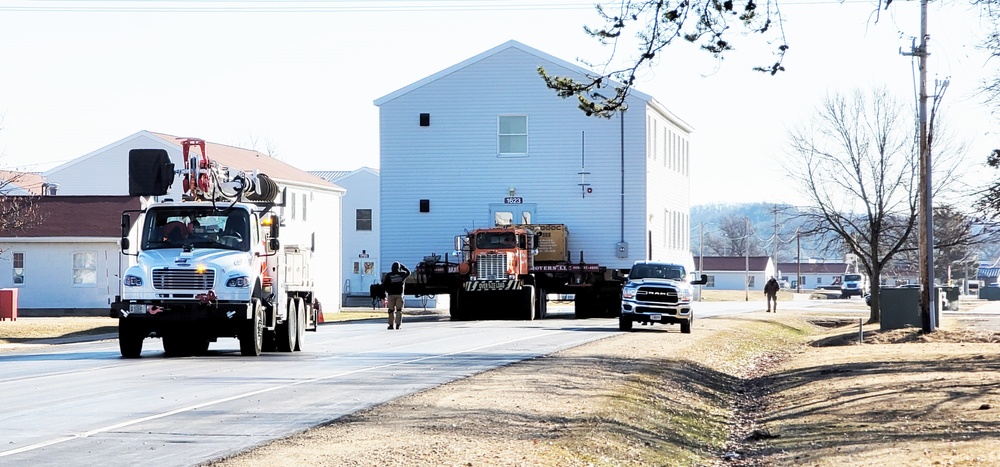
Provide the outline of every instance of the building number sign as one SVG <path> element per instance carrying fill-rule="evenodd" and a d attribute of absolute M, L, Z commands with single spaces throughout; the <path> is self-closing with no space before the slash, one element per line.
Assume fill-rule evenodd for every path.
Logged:
<path fill-rule="evenodd" d="M 504 200 L 504 204 L 522 204 L 523 202 L 523 198 L 521 197 L 505 197 Z"/>

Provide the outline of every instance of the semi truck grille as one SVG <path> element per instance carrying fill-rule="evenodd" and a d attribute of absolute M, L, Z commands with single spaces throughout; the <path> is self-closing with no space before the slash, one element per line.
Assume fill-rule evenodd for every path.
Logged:
<path fill-rule="evenodd" d="M 679 298 L 677 290 L 672 288 L 639 287 L 636 296 L 637 301 L 645 302 L 666 303 L 677 303 Z"/>
<path fill-rule="evenodd" d="M 207 290 L 213 288 L 215 279 L 215 271 L 210 269 L 200 273 L 196 270 L 184 269 L 159 269 L 153 271 L 152 276 L 153 288 L 171 290 L 179 289 L 194 290 Z"/>
<path fill-rule="evenodd" d="M 477 279 L 483 280 L 496 279 L 507 279 L 507 258 L 506 254 L 479 254 L 477 261 Z"/>

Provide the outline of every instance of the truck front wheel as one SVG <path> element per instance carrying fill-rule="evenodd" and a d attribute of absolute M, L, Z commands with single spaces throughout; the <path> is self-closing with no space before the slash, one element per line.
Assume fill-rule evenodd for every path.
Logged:
<path fill-rule="evenodd" d="M 692 325 L 691 319 L 687 319 L 689 320 L 682 321 L 680 324 L 680 329 L 682 333 L 686 334 L 690 334 L 691 332 L 691 323 Z"/>
<path fill-rule="evenodd" d="M 631 331 L 633 324 L 632 320 L 628 318 L 623 315 L 619 315 L 619 327 L 620 331 Z"/>
<path fill-rule="evenodd" d="M 145 337 L 145 333 L 131 322 L 124 318 L 119 318 L 119 340 L 120 352 L 123 358 L 139 358 L 142 350 L 143 342 Z"/>
<path fill-rule="evenodd" d="M 264 329 L 264 324 L 261 307 L 259 299 L 253 298 L 251 305 L 252 318 L 243 324 L 244 328 L 240 334 L 239 338 L 241 355 L 246 356 L 260 356 L 262 349 Z"/>

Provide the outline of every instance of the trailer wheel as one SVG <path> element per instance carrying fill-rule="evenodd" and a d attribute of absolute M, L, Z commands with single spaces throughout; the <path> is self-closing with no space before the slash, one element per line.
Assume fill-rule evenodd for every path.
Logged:
<path fill-rule="evenodd" d="M 263 341 L 264 323 L 260 302 L 258 298 L 253 298 L 251 304 L 252 318 L 243 325 L 243 329 L 239 336 L 241 356 L 258 356 L 261 354 Z"/>
<path fill-rule="evenodd" d="M 470 319 L 469 302 L 469 298 L 460 287 L 453 290 L 450 294 L 450 303 L 449 307 L 450 317 L 452 321 L 466 321 Z"/>
<path fill-rule="evenodd" d="M 170 334 L 166 335 L 163 335 L 161 339 L 165 355 L 169 357 L 173 357 L 182 356 L 186 353 L 183 339 L 180 336 Z"/>
<path fill-rule="evenodd" d="M 306 311 L 303 299 L 301 298 L 295 298 L 296 324 L 296 336 L 294 350 L 297 351 L 302 351 L 306 325 Z"/>
<path fill-rule="evenodd" d="M 119 341 L 120 351 L 123 358 L 139 358 L 141 354 L 144 339 L 146 336 L 142 329 L 132 323 L 124 318 L 119 318 Z"/>
<path fill-rule="evenodd" d="M 538 287 L 536 290 L 536 302 L 535 319 L 545 319 L 547 315 L 547 297 L 546 292 L 544 288 Z"/>
<path fill-rule="evenodd" d="M 296 307 L 297 303 L 291 298 L 287 299 L 286 318 L 284 322 L 277 324 L 275 330 L 277 346 L 278 351 L 283 352 L 291 352 L 296 348 L 297 325 L 297 312 Z"/>

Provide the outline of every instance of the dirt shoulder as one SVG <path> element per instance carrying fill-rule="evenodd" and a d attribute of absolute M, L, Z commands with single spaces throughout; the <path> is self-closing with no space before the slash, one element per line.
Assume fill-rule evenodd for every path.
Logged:
<path fill-rule="evenodd" d="M 213 464 L 223 466 L 326 465 L 811 465 L 874 465 L 892 459 L 903 465 L 994 465 L 1000 462 L 1000 349 L 998 332 L 967 330 L 956 320 L 947 320 L 933 337 L 922 337 L 915 329 L 880 333 L 877 326 L 865 328 L 865 344 L 857 345 L 858 324 L 830 328 L 838 322 L 789 310 L 777 315 L 762 312 L 739 318 L 697 320 L 691 335 L 682 335 L 673 327 L 639 327 L 636 331 L 481 374 L 391 402 Z"/>

